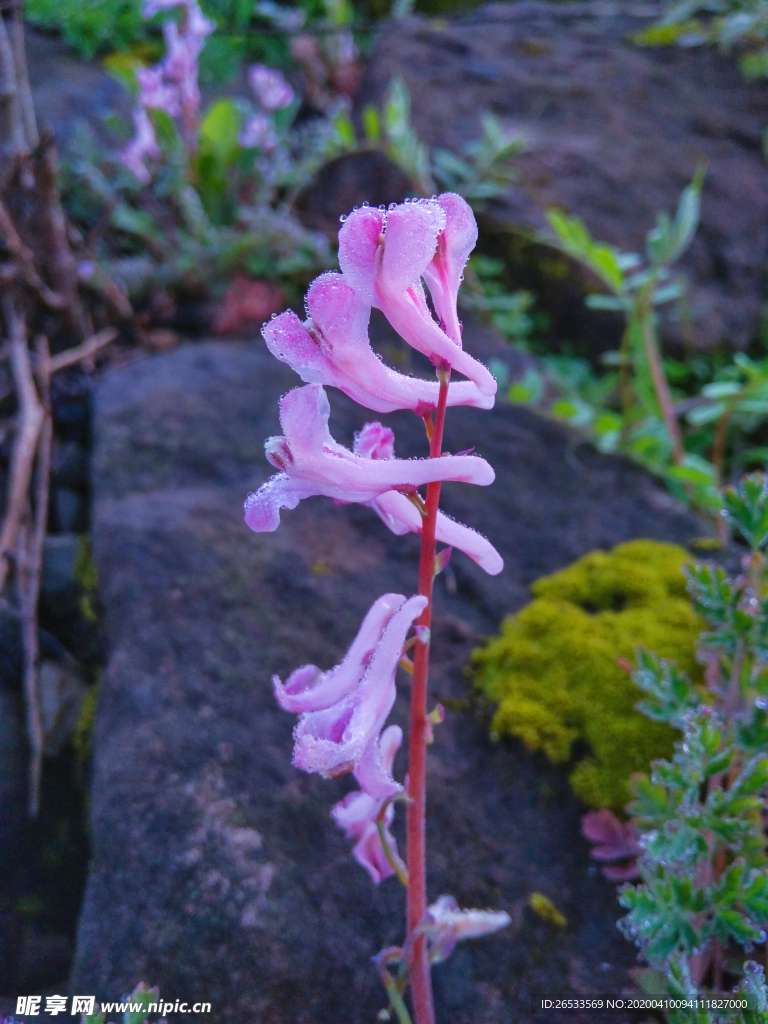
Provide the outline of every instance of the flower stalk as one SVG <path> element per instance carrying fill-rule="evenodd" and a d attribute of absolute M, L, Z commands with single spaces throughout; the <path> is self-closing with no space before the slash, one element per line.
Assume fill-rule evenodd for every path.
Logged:
<path fill-rule="evenodd" d="M 412 801 L 407 807 L 407 853 L 408 875 L 407 925 L 409 934 L 415 934 L 426 913 L 426 753 L 428 736 L 427 695 L 430 643 L 429 639 L 415 646 L 412 682 L 409 756 L 409 795 Z M 432 599 L 436 546 L 436 528 L 441 486 L 440 481 L 427 485 L 426 514 L 421 537 L 418 594 L 427 598 L 429 602 L 417 621 L 417 625 L 431 628 Z M 425 935 L 415 936 L 409 955 L 409 973 L 416 1024 L 434 1024 L 434 1012 L 430 972 Z M 430 444 L 430 458 L 441 458 L 450 369 L 442 367 L 438 370 L 440 390 Z"/>

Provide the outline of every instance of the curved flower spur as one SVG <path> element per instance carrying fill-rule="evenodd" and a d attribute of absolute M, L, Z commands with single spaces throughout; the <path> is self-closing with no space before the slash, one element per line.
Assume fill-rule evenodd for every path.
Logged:
<path fill-rule="evenodd" d="M 339 262 L 345 277 L 364 302 L 380 309 L 394 328 L 408 344 L 429 357 L 437 367 L 442 362 L 472 380 L 483 395 L 496 395 L 497 383 L 490 370 L 462 349 L 456 302 L 464 268 L 477 238 L 477 229 L 471 209 L 460 196 L 445 194 L 434 200 L 421 200 L 396 206 L 388 212 L 367 207 L 355 210 L 342 226 L 339 236 Z M 423 276 L 426 280 L 441 322 L 437 323 L 429 311 L 421 281 Z"/>
<path fill-rule="evenodd" d="M 245 505 L 245 521 L 255 532 L 272 532 L 279 526 L 281 508 L 294 509 L 300 500 L 315 495 L 324 495 L 341 501 L 366 503 L 386 492 L 398 488 L 411 491 L 429 482 L 450 480 L 485 485 L 491 484 L 495 477 L 493 469 L 484 459 L 470 455 L 446 456 L 440 459 L 388 460 L 371 460 L 358 455 L 334 441 L 328 429 L 330 408 L 324 388 L 313 384 L 292 390 L 280 400 L 280 421 L 285 435 L 269 438 L 265 444 L 267 459 L 281 471 L 265 482 L 258 491 L 248 496 Z"/>
<path fill-rule="evenodd" d="M 305 382 L 334 386 L 365 407 L 381 413 L 407 408 L 422 413 L 436 409 L 439 392 L 439 382 L 409 377 L 386 366 L 371 348 L 368 333 L 371 307 L 364 302 L 340 273 L 327 273 L 317 278 L 310 287 L 306 300 L 309 317 L 303 324 L 293 311 L 286 311 L 266 324 L 262 332 L 269 349 L 275 357 L 289 365 Z M 485 409 L 493 408 L 494 396 L 483 394 L 471 380 L 449 384 L 447 406 L 467 405 Z"/>
<path fill-rule="evenodd" d="M 464 267 L 478 234 L 471 210 L 460 196 L 447 195 L 380 210 L 355 210 L 341 229 L 339 259 L 344 274 L 325 274 L 314 282 L 307 297 L 308 321 L 287 312 L 264 327 L 264 337 L 273 354 L 290 365 L 307 383 L 280 399 L 281 435 L 265 442 L 266 456 L 278 471 L 245 501 L 245 520 L 254 531 L 274 531 L 280 523 L 280 512 L 315 494 L 369 505 L 395 535 L 413 531 L 421 536 L 418 595 L 386 594 L 374 601 L 344 659 L 327 673 L 312 664 L 300 667 L 284 682 L 273 679 L 276 698 L 283 708 L 300 715 L 294 734 L 294 765 L 333 778 L 353 771 L 361 787 L 338 802 L 330 813 L 355 844 L 353 854 L 376 884 L 394 873 L 407 888 L 407 923 L 404 947 L 384 950 L 376 960 L 393 1010 L 401 1024 L 412 1024 L 403 996 L 409 985 L 415 1024 L 434 1024 L 430 964 L 446 958 L 457 940 L 494 931 L 510 922 L 505 912 L 462 911 L 446 897 L 426 906 L 426 748 L 442 715 L 442 707 L 426 713 L 433 580 L 455 545 L 492 575 L 503 570 L 502 558 L 486 538 L 439 512 L 440 483 L 447 480 L 489 485 L 495 473 L 485 460 L 470 454 L 452 455 L 442 453 L 444 418 L 449 404 L 491 408 L 497 385 L 489 370 L 462 349 L 456 299 Z M 335 386 L 377 413 L 410 408 L 424 420 L 430 445 L 429 459 L 395 459 L 393 432 L 378 422 L 367 423 L 356 437 L 353 451 L 335 442 L 327 428 L 330 409 L 323 385 Z M 388 369 L 371 350 L 367 332 L 371 306 L 378 306 L 405 340 L 434 361 L 438 382 L 415 380 Z M 403 734 L 398 726 L 384 727 L 395 700 L 395 673 L 401 662 L 412 672 L 407 793 L 392 776 L 392 765 Z M 400 861 L 390 828 L 394 815 L 393 799 L 407 801 L 407 866 Z M 421 279 L 427 282 L 439 323 L 432 317 Z M 452 369 L 470 380 L 450 384 Z M 399 963 L 397 978 L 390 974 L 387 964 Z M 449 545 L 436 556 L 436 541 Z M 403 656 L 413 646 L 412 663 Z M 416 489 L 426 485 L 425 498 Z"/>

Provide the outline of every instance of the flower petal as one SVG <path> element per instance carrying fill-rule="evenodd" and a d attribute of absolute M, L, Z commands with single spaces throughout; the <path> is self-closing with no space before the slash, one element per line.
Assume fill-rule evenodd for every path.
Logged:
<path fill-rule="evenodd" d="M 305 665 L 295 670 L 283 685 L 278 676 L 273 676 L 273 684 L 277 701 L 284 710 L 298 714 L 328 708 L 353 690 L 360 682 L 385 628 L 397 610 L 402 606 L 406 599 L 403 595 L 388 593 L 377 599 L 370 608 L 344 658 L 337 666 L 325 673 L 313 665 Z"/>
<path fill-rule="evenodd" d="M 304 480 L 290 478 L 284 473 L 279 473 L 270 478 L 256 491 L 247 496 L 244 507 L 246 524 L 256 532 L 273 532 L 280 525 L 280 509 L 293 509 L 305 498 L 323 493 Z"/>
<path fill-rule="evenodd" d="M 436 541 L 457 548 L 470 557 L 489 575 L 498 575 L 504 568 L 503 559 L 493 545 L 488 540 L 475 530 L 450 518 L 442 512 L 438 511 L 436 526 Z M 420 534 L 423 526 L 423 520 L 419 512 L 405 496 L 395 491 L 389 491 L 372 500 L 369 504 L 393 533 L 400 535 L 410 531 Z"/>
<path fill-rule="evenodd" d="M 461 345 L 461 330 L 457 314 L 457 297 L 464 270 L 471 252 L 476 245 L 478 234 L 477 224 L 473 212 L 464 198 L 454 193 L 443 193 L 437 201 L 446 216 L 445 227 L 438 239 L 437 249 L 431 263 L 426 267 L 424 274 L 438 315 L 446 332 L 457 345 Z"/>
<path fill-rule="evenodd" d="M 377 305 L 375 289 L 375 275 L 380 238 L 384 230 L 385 216 L 384 212 L 370 207 L 364 207 L 354 211 L 349 215 L 339 231 L 339 264 L 345 277 L 363 301 L 369 306 Z"/>
<path fill-rule="evenodd" d="M 426 598 L 418 595 L 404 602 L 386 627 L 361 683 L 356 689 L 330 708 L 303 714 L 294 732 L 295 744 L 293 762 L 295 766 L 309 772 L 318 772 L 328 777 L 335 777 L 357 769 L 363 755 L 367 754 L 364 775 L 371 788 L 358 778 L 366 791 L 373 797 L 384 798 L 402 789 L 379 764 L 374 753 L 368 750 L 372 740 L 377 740 L 395 699 L 395 675 L 408 629 L 428 603 Z"/>
<path fill-rule="evenodd" d="M 405 408 L 436 407 L 439 395 L 439 382 L 409 377 L 388 368 L 371 348 L 368 333 L 370 310 L 342 275 L 330 272 L 318 277 L 310 287 L 306 301 L 310 318 L 303 325 L 294 312 L 286 312 L 265 324 L 262 333 L 272 354 L 289 365 L 308 383 L 318 383 L 339 388 L 360 404 L 377 412 L 388 412 Z M 472 382 L 456 382 L 449 385 L 448 406 L 467 405 L 485 409 L 493 407 L 494 397 L 482 394 Z"/>

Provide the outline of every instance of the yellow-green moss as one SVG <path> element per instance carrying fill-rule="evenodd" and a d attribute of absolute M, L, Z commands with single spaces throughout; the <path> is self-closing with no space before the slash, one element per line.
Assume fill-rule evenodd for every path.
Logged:
<path fill-rule="evenodd" d="M 500 635 L 472 654 L 471 674 L 480 691 L 499 704 L 492 722 L 492 734 L 519 736 L 530 750 L 541 749 L 555 763 L 571 759 L 577 739 L 587 743 L 589 751 L 569 776 L 574 792 L 590 806 L 620 808 L 629 800 L 628 779 L 634 771 L 647 771 L 651 760 L 670 755 L 675 734 L 668 726 L 650 721 L 634 709 L 642 695 L 618 660 L 634 663 L 635 650 L 640 645 L 674 661 L 695 680 L 702 676 L 695 660 L 695 642 L 703 624 L 689 603 L 682 566 L 691 557 L 679 546 L 640 539 L 623 544 L 608 552 L 594 551 L 562 571 L 536 581 L 531 588 L 535 599 L 527 607 L 504 621 Z"/>
<path fill-rule="evenodd" d="M 92 737 L 94 725 L 98 692 L 98 685 L 93 685 L 88 690 L 82 700 L 79 715 L 72 732 L 72 745 L 81 762 L 86 762 L 90 756 L 92 751 Z"/>
<path fill-rule="evenodd" d="M 531 910 L 538 916 L 544 920 L 560 928 L 567 927 L 568 922 L 565 916 L 554 904 L 549 898 L 538 892 L 533 892 L 529 897 L 528 904 Z"/>

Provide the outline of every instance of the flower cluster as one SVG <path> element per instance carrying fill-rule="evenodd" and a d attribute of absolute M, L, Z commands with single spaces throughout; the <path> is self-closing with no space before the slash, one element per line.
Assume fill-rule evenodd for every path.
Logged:
<path fill-rule="evenodd" d="M 463 271 L 478 232 L 468 204 L 456 194 L 445 195 L 374 210 L 366 205 L 346 218 L 339 234 L 341 273 L 322 274 L 309 288 L 305 321 L 289 310 L 265 325 L 262 333 L 271 352 L 294 369 L 305 383 L 280 398 L 281 435 L 266 440 L 266 457 L 278 471 L 245 501 L 245 521 L 254 531 L 273 531 L 279 526 L 281 509 L 294 509 L 302 499 L 318 496 L 368 505 L 395 534 L 424 533 L 431 560 L 435 544 L 424 525 L 428 518 L 436 540 L 449 546 L 434 559 L 438 572 L 452 546 L 460 549 L 492 575 L 503 570 L 502 558 L 486 538 L 439 512 L 436 501 L 426 503 L 417 488 L 445 481 L 461 481 L 486 486 L 494 482 L 494 471 L 484 459 L 467 452 L 454 455 L 440 452 L 439 433 L 430 459 L 396 459 L 393 431 L 377 421 L 366 423 L 350 449 L 335 441 L 328 429 L 330 407 L 324 387 L 335 387 L 378 414 L 408 408 L 425 419 L 430 438 L 436 409 L 441 431 L 446 404 L 492 408 L 497 383 L 487 368 L 464 351 L 456 304 Z M 429 645 L 429 587 L 421 581 L 419 595 L 386 594 L 374 601 L 344 659 L 328 672 L 309 664 L 296 669 L 284 683 L 277 675 L 272 681 L 279 705 L 300 717 L 294 731 L 294 766 L 332 779 L 352 771 L 360 786 L 333 807 L 332 818 L 355 842 L 354 855 L 376 883 L 395 873 L 408 884 L 390 829 L 394 813 L 392 800 L 404 791 L 391 772 L 403 736 L 399 726 L 384 727 L 396 698 L 395 674 L 409 646 Z M 510 922 L 506 914 L 460 910 L 449 896 L 418 912 L 423 924 L 411 930 L 410 949 L 427 943 L 434 962 L 446 958 L 458 939 L 495 930 Z M 385 366 L 369 346 L 368 327 L 372 307 L 378 307 L 408 344 L 429 357 L 437 369 L 438 383 L 405 376 Z M 270 102 L 276 102 L 278 89 L 264 79 L 261 83 Z M 450 383 L 450 371 L 461 373 L 468 380 Z M 431 313 L 422 281 L 428 287 L 437 319 Z"/>
<path fill-rule="evenodd" d="M 144 18 L 150 18 L 161 11 L 181 7 L 183 12 L 180 24 L 171 19 L 164 23 L 163 30 L 166 46 L 166 56 L 157 66 L 137 70 L 136 77 L 139 90 L 134 116 L 136 135 L 120 156 L 123 162 L 144 185 L 152 179 L 146 161 L 160 156 L 154 127 L 147 111 L 153 109 L 162 110 L 170 116 L 180 118 L 185 141 L 191 150 L 195 148 L 200 97 L 198 81 L 198 59 L 208 35 L 214 31 L 216 25 L 203 15 L 197 0 L 146 0 L 143 11 Z"/>
<path fill-rule="evenodd" d="M 239 140 L 242 146 L 248 148 L 260 147 L 266 151 L 273 149 L 277 140 L 275 135 L 272 114 L 289 106 L 295 99 L 294 91 L 279 71 L 257 63 L 251 67 L 248 76 L 249 83 L 262 109 L 252 114 L 245 122 Z"/>

